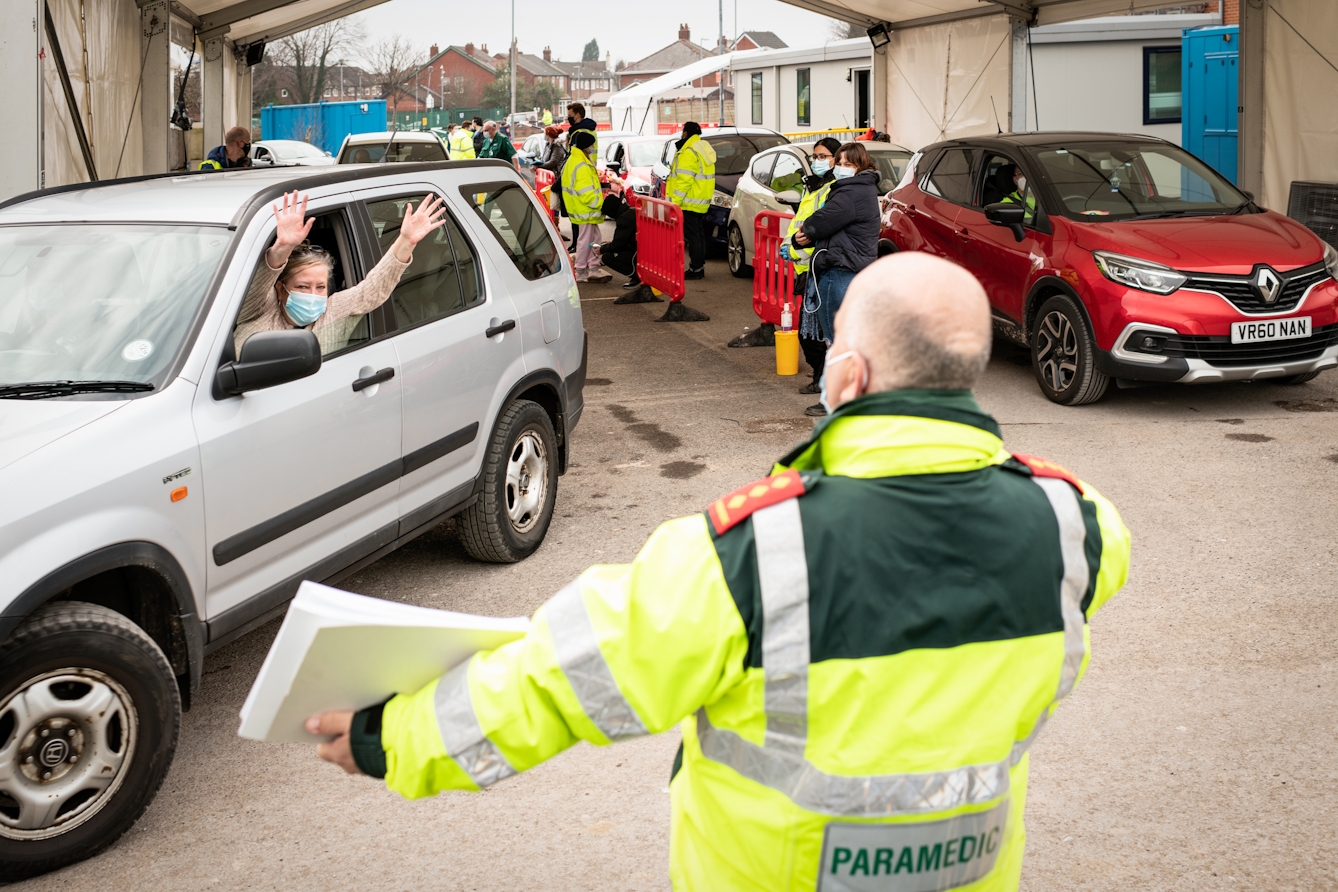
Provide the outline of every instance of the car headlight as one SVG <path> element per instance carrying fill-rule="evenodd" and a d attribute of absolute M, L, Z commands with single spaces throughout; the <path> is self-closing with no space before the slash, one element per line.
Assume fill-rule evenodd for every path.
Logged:
<path fill-rule="evenodd" d="M 732 207 L 733 201 L 733 196 L 717 190 L 713 194 L 711 201 L 712 205 L 719 207 L 726 208 Z"/>
<path fill-rule="evenodd" d="M 1103 274 L 1112 281 L 1136 289 L 1158 294 L 1169 294 L 1177 290 L 1187 281 L 1187 277 L 1179 272 L 1160 264 L 1101 251 L 1094 251 L 1093 255 L 1096 263 Z"/>
<path fill-rule="evenodd" d="M 1323 258 L 1326 268 L 1331 277 L 1338 279 L 1338 251 L 1332 246 L 1325 242 Z"/>

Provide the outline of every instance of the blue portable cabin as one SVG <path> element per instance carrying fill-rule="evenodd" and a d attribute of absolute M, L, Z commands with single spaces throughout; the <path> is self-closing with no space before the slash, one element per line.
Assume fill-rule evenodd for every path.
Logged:
<path fill-rule="evenodd" d="M 331 154 L 336 153 L 348 134 L 385 131 L 387 127 L 387 112 L 385 99 L 362 101 L 344 101 L 282 106 L 269 105 L 261 109 L 261 133 L 265 139 L 289 139 L 308 142 Z"/>
<path fill-rule="evenodd" d="M 1182 37 L 1182 83 L 1183 89 L 1182 146 L 1207 163 L 1234 183 L 1237 179 L 1238 112 L 1239 108 L 1239 26 L 1229 25 L 1184 30 Z"/>

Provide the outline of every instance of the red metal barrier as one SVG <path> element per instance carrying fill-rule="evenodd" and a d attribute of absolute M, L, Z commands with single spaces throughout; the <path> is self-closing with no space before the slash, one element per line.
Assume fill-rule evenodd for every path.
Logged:
<path fill-rule="evenodd" d="M 684 242 L 682 212 L 678 206 L 668 201 L 641 197 L 637 220 L 637 272 L 642 282 L 668 296 L 672 302 L 680 302 L 686 293 L 684 274 Z"/>
<path fill-rule="evenodd" d="M 555 182 L 555 172 L 545 169 L 538 169 L 534 170 L 535 178 L 534 189 L 541 202 L 547 209 L 550 217 L 556 225 L 558 221 L 558 214 L 552 198 L 552 188 Z"/>
<path fill-rule="evenodd" d="M 754 243 L 755 247 L 753 289 L 753 309 L 762 321 L 780 326 L 783 306 L 790 303 L 796 324 L 798 317 L 795 311 L 798 302 L 793 293 L 795 275 L 793 263 L 780 257 L 779 248 L 785 239 L 788 226 L 793 214 L 774 211 L 761 211 L 754 220 Z"/>

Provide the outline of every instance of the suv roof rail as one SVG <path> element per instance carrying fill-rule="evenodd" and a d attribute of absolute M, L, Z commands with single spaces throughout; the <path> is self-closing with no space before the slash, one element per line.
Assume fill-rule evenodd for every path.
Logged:
<path fill-rule="evenodd" d="M 316 187 L 366 177 L 381 176 L 391 172 L 404 173 L 437 169 L 446 165 L 453 167 L 486 166 L 499 166 L 514 169 L 511 164 L 495 159 L 469 159 L 456 161 L 383 164 L 371 170 L 361 167 L 354 169 L 350 167 L 324 174 L 297 178 L 297 182 L 304 186 Z M 33 200 L 55 195 L 112 186 L 191 176 L 211 175 L 238 171 L 206 170 L 202 171 L 181 171 L 148 174 L 49 187 L 20 194 L 0 202 L 0 210 Z M 251 204 L 256 200 L 257 195 L 247 202 L 233 219 L 230 227 L 235 228 Z M 258 193 L 267 196 L 271 193 L 279 196 L 285 190 L 281 184 L 276 184 Z M 240 170 L 272 171 L 276 168 L 252 168 Z"/>

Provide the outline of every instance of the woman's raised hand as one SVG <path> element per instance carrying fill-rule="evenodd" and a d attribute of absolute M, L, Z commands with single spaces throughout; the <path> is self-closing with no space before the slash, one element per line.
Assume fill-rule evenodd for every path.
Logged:
<path fill-rule="evenodd" d="M 446 210 L 440 196 L 431 195 L 415 209 L 412 204 L 406 204 L 405 211 L 400 230 L 400 236 L 409 242 L 412 247 L 433 231 L 444 225 Z"/>
<path fill-rule="evenodd" d="M 306 218 L 307 197 L 295 190 L 290 194 L 285 192 L 282 206 L 276 204 L 272 206 L 277 225 L 276 246 L 282 246 L 290 249 L 298 245 L 307 238 L 314 221 Z"/>

